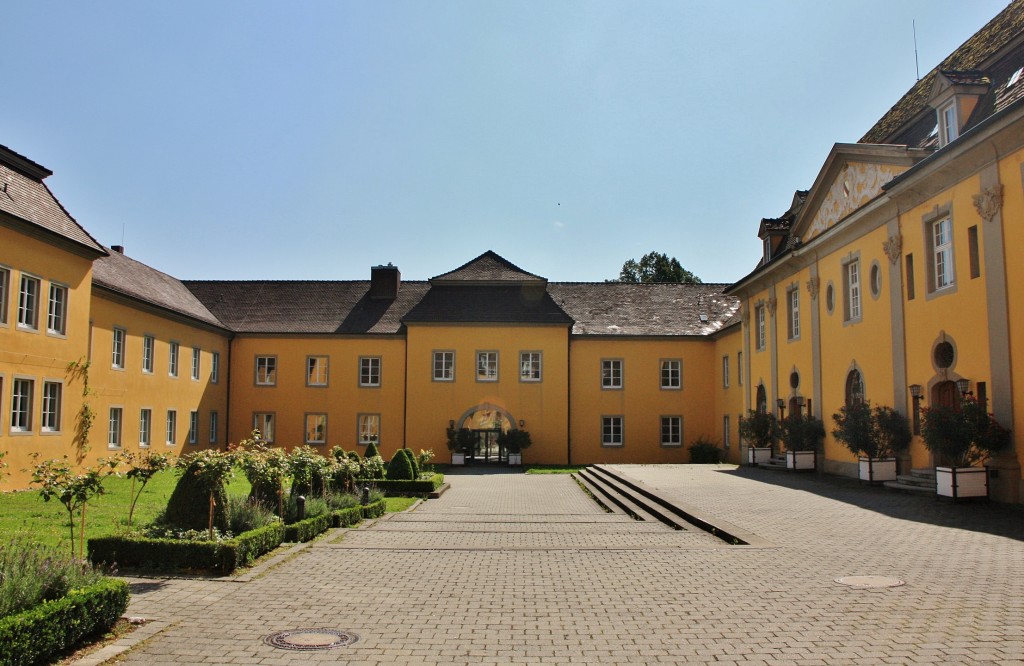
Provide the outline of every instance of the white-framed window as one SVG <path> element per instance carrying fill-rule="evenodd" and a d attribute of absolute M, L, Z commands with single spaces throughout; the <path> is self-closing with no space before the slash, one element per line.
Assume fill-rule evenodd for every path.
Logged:
<path fill-rule="evenodd" d="M 542 378 L 542 354 L 538 351 L 525 351 L 520 353 L 520 381 L 525 382 L 540 382 Z"/>
<path fill-rule="evenodd" d="M 731 420 L 730 415 L 723 415 L 723 434 L 722 438 L 723 442 L 723 449 L 728 450 L 731 445 Z"/>
<path fill-rule="evenodd" d="M 220 353 L 215 351 L 211 355 L 211 370 L 210 381 L 215 384 L 219 382 Z"/>
<path fill-rule="evenodd" d="M 0 325 L 6 325 L 8 322 L 8 306 L 10 287 L 10 270 L 4 267 L 0 266 Z"/>
<path fill-rule="evenodd" d="M 125 329 L 113 327 L 112 348 L 112 367 L 118 369 L 124 369 L 125 365 L 125 355 L 126 333 Z"/>
<path fill-rule="evenodd" d="M 176 445 L 176 424 L 177 420 L 176 418 L 177 414 L 176 410 L 168 410 L 166 416 L 166 422 L 165 437 L 167 446 L 172 446 Z"/>
<path fill-rule="evenodd" d="M 940 147 L 944 146 L 955 140 L 959 134 L 959 126 L 955 99 L 939 108 L 938 112 L 939 118 L 938 122 L 939 128 Z"/>
<path fill-rule="evenodd" d="M 272 386 L 276 385 L 277 371 L 277 356 L 255 356 L 255 384 L 259 386 Z"/>
<path fill-rule="evenodd" d="M 151 374 L 154 368 L 155 346 L 155 338 L 150 335 L 144 335 L 143 340 L 142 371 L 146 373 Z"/>
<path fill-rule="evenodd" d="M 267 443 L 273 443 L 275 436 L 275 414 L 271 412 L 258 412 L 253 414 L 253 428 L 259 431 L 263 440 Z"/>
<path fill-rule="evenodd" d="M 328 385 L 329 356 L 307 356 L 306 363 L 306 385 L 314 387 L 324 387 Z"/>
<path fill-rule="evenodd" d="M 682 446 L 682 416 L 661 416 L 661 446 L 666 447 L 677 447 Z"/>
<path fill-rule="evenodd" d="M 861 318 L 861 296 L 860 263 L 859 259 L 848 262 L 844 267 L 844 320 L 850 322 Z"/>
<path fill-rule="evenodd" d="M 602 416 L 602 429 L 601 442 L 602 446 L 611 447 L 620 447 L 624 445 L 624 436 L 623 423 L 624 417 L 620 415 Z"/>
<path fill-rule="evenodd" d="M 433 381 L 439 381 L 450 382 L 455 380 L 455 351 L 434 351 L 432 359 L 432 375 Z"/>
<path fill-rule="evenodd" d="M 722 384 L 723 388 L 729 388 L 730 384 L 730 359 L 728 355 L 722 357 Z"/>
<path fill-rule="evenodd" d="M 34 383 L 33 379 L 15 377 L 12 383 L 10 428 L 12 432 L 31 432 L 33 423 L 33 407 Z"/>
<path fill-rule="evenodd" d="M 144 408 L 140 410 L 138 439 L 140 448 L 147 448 L 150 446 L 152 425 L 152 410 L 148 408 Z"/>
<path fill-rule="evenodd" d="M 67 313 L 68 299 L 68 287 L 51 282 L 49 292 L 47 323 L 47 333 L 62 336 L 66 334 Z"/>
<path fill-rule="evenodd" d="M 42 394 L 41 427 L 42 432 L 48 432 L 52 433 L 61 432 L 62 387 L 62 383 L 55 381 L 44 381 Z"/>
<path fill-rule="evenodd" d="M 678 390 L 682 388 L 682 362 L 678 359 L 662 359 L 660 362 L 660 388 L 670 390 Z"/>
<path fill-rule="evenodd" d="M 190 411 L 188 439 L 188 443 L 193 445 L 197 444 L 198 440 L 199 415 L 198 411 Z"/>
<path fill-rule="evenodd" d="M 754 308 L 754 320 L 757 326 L 757 336 L 756 345 L 757 351 L 764 351 L 768 344 L 768 331 L 765 319 L 765 306 L 759 305 Z"/>
<path fill-rule="evenodd" d="M 169 349 L 168 372 L 169 376 L 176 377 L 178 376 L 179 348 L 179 343 L 172 340 L 169 344 Z"/>
<path fill-rule="evenodd" d="M 200 379 L 201 367 L 201 349 L 197 347 L 192 347 L 191 366 L 191 379 L 197 381 Z"/>
<path fill-rule="evenodd" d="M 122 437 L 123 409 L 120 407 L 112 407 L 109 409 L 108 432 L 108 448 L 121 448 L 122 444 Z"/>
<path fill-rule="evenodd" d="M 799 288 L 795 287 L 788 290 L 787 295 L 787 336 L 789 340 L 794 340 L 800 338 L 800 319 Z"/>
<path fill-rule="evenodd" d="M 737 352 L 737 377 L 738 385 L 742 386 L 744 382 L 743 352 Z"/>
<path fill-rule="evenodd" d="M 219 415 L 217 411 L 210 411 L 209 430 L 209 443 L 213 444 L 218 441 L 219 422 Z"/>
<path fill-rule="evenodd" d="M 954 283 L 954 274 L 951 218 L 947 217 L 932 223 L 932 239 L 934 286 L 935 291 L 951 287 Z"/>
<path fill-rule="evenodd" d="M 359 386 L 380 386 L 380 356 L 359 356 Z"/>
<path fill-rule="evenodd" d="M 379 443 L 380 431 L 380 414 L 358 414 L 358 443 L 361 445 L 367 445 L 371 443 Z"/>
<path fill-rule="evenodd" d="M 477 365 L 476 377 L 477 381 L 498 381 L 499 356 L 497 351 L 477 351 Z"/>
<path fill-rule="evenodd" d="M 601 364 L 601 385 L 602 389 L 621 389 L 623 386 L 623 361 L 620 359 L 602 359 Z"/>
<path fill-rule="evenodd" d="M 305 444 L 321 445 L 326 443 L 327 425 L 327 414 L 321 413 L 307 413 L 305 416 Z"/>
<path fill-rule="evenodd" d="M 38 330 L 40 288 L 40 280 L 32 276 L 22 274 L 20 282 L 19 300 L 17 325 L 21 328 L 31 330 Z"/>

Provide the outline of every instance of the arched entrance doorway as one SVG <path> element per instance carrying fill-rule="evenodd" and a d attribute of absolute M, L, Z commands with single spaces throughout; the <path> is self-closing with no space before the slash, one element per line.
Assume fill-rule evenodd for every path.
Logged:
<path fill-rule="evenodd" d="M 463 413 L 457 423 L 456 428 L 468 428 L 473 432 L 475 439 L 474 450 L 466 455 L 467 463 L 508 463 L 508 452 L 499 440 L 499 435 L 510 430 L 516 429 L 516 420 L 510 412 L 496 405 L 485 403 L 472 407 Z"/>

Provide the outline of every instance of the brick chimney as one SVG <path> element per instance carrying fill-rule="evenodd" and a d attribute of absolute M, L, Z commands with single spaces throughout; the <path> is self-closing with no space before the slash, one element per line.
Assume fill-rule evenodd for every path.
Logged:
<path fill-rule="evenodd" d="M 120 245 L 113 245 L 109 248 L 117 253 L 124 254 L 124 246 Z"/>
<path fill-rule="evenodd" d="M 369 296 L 374 300 L 394 300 L 398 295 L 400 284 L 400 270 L 390 263 L 385 266 L 375 266 L 371 267 L 371 276 Z"/>

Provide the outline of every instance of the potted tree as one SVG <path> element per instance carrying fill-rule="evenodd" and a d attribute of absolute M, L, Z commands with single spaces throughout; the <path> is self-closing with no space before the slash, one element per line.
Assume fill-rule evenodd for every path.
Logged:
<path fill-rule="evenodd" d="M 465 465 L 465 452 L 460 448 L 459 437 L 460 429 L 457 429 L 450 425 L 446 430 L 446 441 L 447 447 L 451 453 L 451 461 L 452 465 Z"/>
<path fill-rule="evenodd" d="M 522 450 L 528 448 L 532 443 L 531 436 L 527 431 L 520 429 L 513 429 L 499 434 L 498 441 L 500 446 L 504 446 L 508 453 L 508 459 L 509 465 L 518 466 L 522 464 Z"/>
<path fill-rule="evenodd" d="M 926 447 L 936 458 L 936 488 L 938 495 L 955 499 L 971 497 L 988 497 L 987 469 L 976 466 L 990 455 L 1006 447 L 1010 439 L 1010 432 L 1001 426 L 983 404 L 970 396 L 962 400 L 959 406 L 938 406 L 922 409 L 921 433 Z"/>
<path fill-rule="evenodd" d="M 748 416 L 740 418 L 739 427 L 739 433 L 742 439 L 748 442 L 748 464 L 755 465 L 770 462 L 773 448 L 779 439 L 779 431 L 778 422 L 773 414 L 748 409 Z"/>
<path fill-rule="evenodd" d="M 787 469 L 796 470 L 813 470 L 817 468 L 817 453 L 821 446 L 825 435 L 825 430 L 822 421 L 812 416 L 805 416 L 799 413 L 795 413 L 783 419 L 780 423 L 781 439 L 785 447 L 786 463 Z"/>
<path fill-rule="evenodd" d="M 871 407 L 870 401 L 865 400 L 841 408 L 833 417 L 836 426 L 832 435 L 858 457 L 859 479 L 871 483 L 897 480 L 896 453 L 907 448 L 912 437 L 906 417 L 890 407 L 884 406 Z"/>

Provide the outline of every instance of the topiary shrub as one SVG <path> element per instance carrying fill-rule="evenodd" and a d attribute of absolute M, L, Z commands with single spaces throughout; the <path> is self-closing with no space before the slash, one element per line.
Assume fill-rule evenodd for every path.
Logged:
<path fill-rule="evenodd" d="M 401 449 L 409 459 L 413 469 L 413 478 L 414 480 L 419 478 L 422 472 L 419 462 L 416 455 L 411 450 L 407 448 Z"/>
<path fill-rule="evenodd" d="M 363 457 L 365 459 L 371 458 L 380 455 L 378 448 L 375 441 L 371 441 L 367 446 L 366 450 Z"/>
<path fill-rule="evenodd" d="M 222 530 L 227 528 L 226 514 L 227 494 L 223 482 L 211 482 L 205 477 L 196 474 L 186 466 L 170 497 L 164 515 L 165 522 L 170 525 L 186 529 L 202 530 L 208 528 L 211 493 L 215 501 L 213 522 L 215 527 Z"/>
<path fill-rule="evenodd" d="M 414 470 L 410 458 L 406 453 L 407 449 L 399 449 L 390 462 L 387 469 L 387 478 L 398 480 L 414 480 Z"/>

